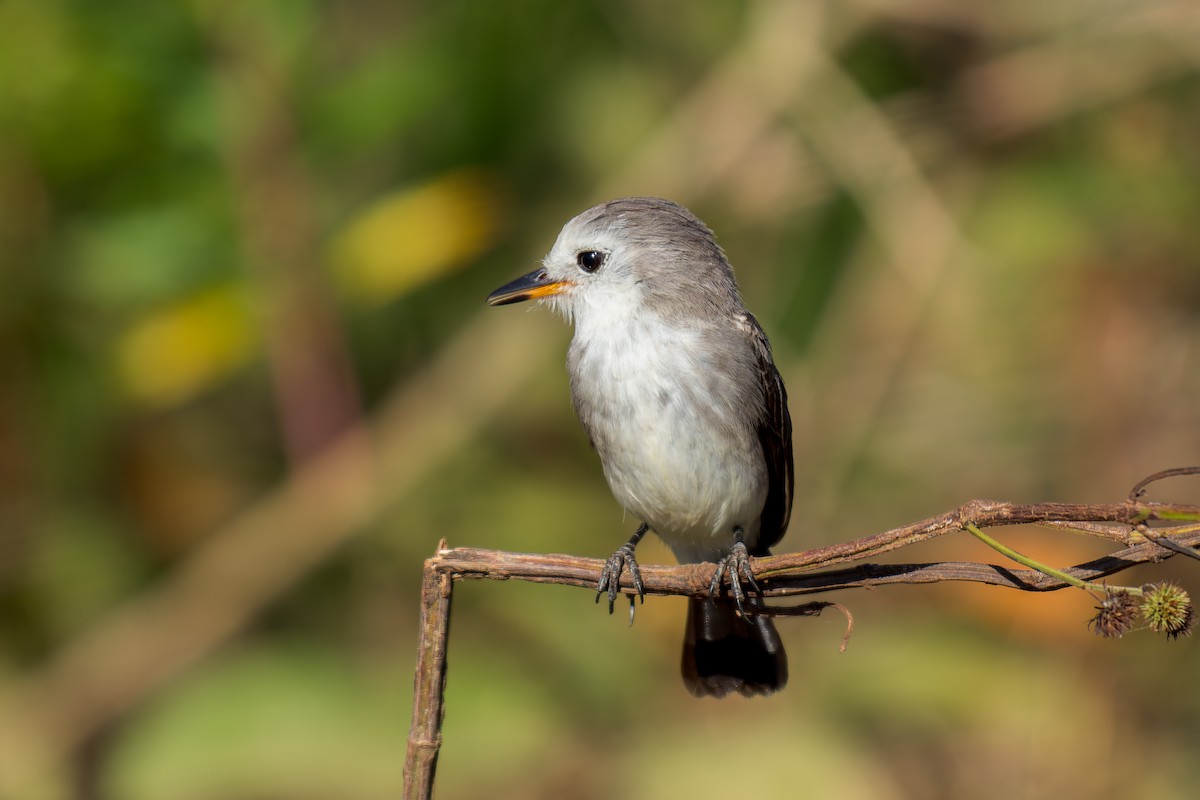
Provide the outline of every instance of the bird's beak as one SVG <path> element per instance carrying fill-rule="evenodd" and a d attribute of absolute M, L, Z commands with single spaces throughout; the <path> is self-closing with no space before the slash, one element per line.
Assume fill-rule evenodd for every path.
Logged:
<path fill-rule="evenodd" d="M 492 292 L 487 299 L 487 305 L 494 306 L 515 303 L 531 299 L 538 299 L 561 293 L 572 285 L 570 281 L 559 281 L 551 280 L 545 268 L 540 268 L 507 284 Z"/>

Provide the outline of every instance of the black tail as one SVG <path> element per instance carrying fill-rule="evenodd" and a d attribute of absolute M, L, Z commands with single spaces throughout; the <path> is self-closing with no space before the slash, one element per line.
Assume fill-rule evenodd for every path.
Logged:
<path fill-rule="evenodd" d="M 788 676 L 786 654 L 778 634 L 771 620 L 764 616 L 741 617 L 733 607 L 720 606 L 710 600 L 692 598 L 689 603 L 688 618 L 682 658 L 682 671 L 685 684 L 692 695 L 723 697 L 735 691 L 745 696 L 768 695 L 784 687 Z"/>

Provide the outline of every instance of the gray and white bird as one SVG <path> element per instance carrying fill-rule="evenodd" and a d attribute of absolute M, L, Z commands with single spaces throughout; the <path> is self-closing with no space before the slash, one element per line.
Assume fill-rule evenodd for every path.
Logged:
<path fill-rule="evenodd" d="M 598 590 L 609 592 L 610 612 L 621 570 L 628 569 L 639 593 L 642 585 L 633 550 L 646 531 L 653 530 L 683 563 L 716 562 L 719 566 L 709 598 L 691 598 L 682 664 L 685 685 L 694 695 L 769 694 L 783 687 L 787 679 L 786 655 L 776 629 L 766 616 L 744 613 L 742 580 L 756 589 L 747 556 L 764 556 L 782 537 L 789 521 L 793 488 L 792 428 L 784 386 L 762 327 L 744 307 L 731 267 L 710 230 L 688 210 L 665 199 L 637 197 L 612 200 L 589 209 L 567 222 L 540 268 L 491 293 L 486 302 L 495 306 L 538 298 L 575 324 L 567 362 L 574 408 L 598 455 L 613 496 L 643 525 L 608 561 Z M 727 575 L 736 606 L 714 596 Z"/>

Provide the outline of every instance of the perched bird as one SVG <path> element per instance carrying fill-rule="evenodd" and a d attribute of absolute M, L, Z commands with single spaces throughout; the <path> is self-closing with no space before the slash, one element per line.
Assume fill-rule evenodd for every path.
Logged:
<path fill-rule="evenodd" d="M 715 562 L 719 565 L 708 598 L 691 598 L 681 666 L 686 687 L 696 696 L 767 695 L 783 687 L 787 679 L 786 653 L 769 617 L 746 613 L 742 580 L 756 590 L 748 555 L 763 556 L 782 538 L 789 520 L 793 487 L 791 424 L 784 387 L 763 329 L 744 306 L 730 265 L 709 228 L 685 208 L 664 199 L 638 197 L 613 200 L 586 210 L 565 225 L 540 268 L 494 291 L 486 301 L 493 306 L 534 299 L 547 303 L 575 325 L 567 361 L 574 409 L 600 458 L 611 491 L 620 504 L 642 522 L 634 536 L 607 561 L 598 591 L 608 590 L 610 614 L 621 571 L 627 568 L 640 595 L 643 587 L 633 550 L 648 529 L 660 536 L 681 563 Z M 736 603 L 730 605 L 717 595 L 726 575 Z"/>

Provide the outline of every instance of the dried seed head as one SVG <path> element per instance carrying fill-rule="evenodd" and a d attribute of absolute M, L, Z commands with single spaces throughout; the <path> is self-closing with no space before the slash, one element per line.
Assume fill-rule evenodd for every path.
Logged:
<path fill-rule="evenodd" d="M 1089 622 L 1089 627 L 1098 635 L 1108 638 L 1120 638 L 1132 629 L 1136 619 L 1137 604 L 1135 600 L 1127 591 L 1107 589 L 1105 598 L 1096 609 L 1097 613 Z"/>
<path fill-rule="evenodd" d="M 1171 639 L 1190 635 L 1195 622 L 1196 615 L 1188 593 L 1177 584 L 1168 581 L 1158 584 L 1149 584 L 1143 587 L 1142 614 L 1150 628 L 1157 632 L 1164 633 Z"/>

